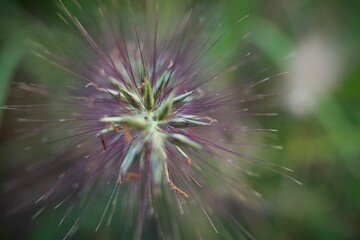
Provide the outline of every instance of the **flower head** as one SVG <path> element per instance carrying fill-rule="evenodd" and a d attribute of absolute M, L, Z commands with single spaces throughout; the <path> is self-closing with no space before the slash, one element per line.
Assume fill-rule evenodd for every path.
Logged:
<path fill-rule="evenodd" d="M 216 206 L 223 215 L 229 215 L 224 206 L 220 206 L 206 184 L 214 181 L 238 194 L 240 185 L 245 189 L 250 189 L 239 180 L 227 179 L 219 169 L 219 165 L 229 165 L 229 158 L 236 156 L 254 162 L 260 161 L 238 152 L 235 140 L 238 131 L 245 132 L 250 130 L 239 126 L 238 115 L 247 111 L 247 109 L 237 110 L 245 101 L 262 99 L 264 95 L 248 97 L 242 95 L 238 88 L 230 88 L 220 91 L 213 90 L 210 83 L 222 81 L 223 73 L 237 67 L 233 62 L 227 65 L 228 54 L 232 51 L 223 51 L 221 56 L 210 57 L 210 53 L 223 36 L 217 33 L 220 25 L 215 25 L 214 34 L 208 34 L 209 21 L 195 8 L 190 5 L 175 11 L 170 3 L 170 10 L 160 5 L 134 4 L 125 8 L 116 1 L 96 8 L 96 17 L 86 15 L 91 11 L 78 6 L 79 15 L 75 15 L 63 4 L 62 19 L 75 30 L 77 37 L 69 41 L 61 37 L 61 33 L 55 33 L 56 44 L 44 44 L 37 48 L 37 54 L 71 74 L 70 80 L 61 91 L 52 86 L 44 87 L 37 84 L 22 88 L 46 97 L 52 103 L 4 107 L 8 109 L 30 109 L 30 114 L 20 122 L 41 123 L 39 127 L 32 127 L 30 132 L 36 137 L 42 136 L 40 145 L 36 144 L 28 149 L 49 144 L 56 145 L 44 158 L 58 176 L 49 189 L 37 199 L 36 204 L 48 201 L 60 201 L 56 207 L 73 198 L 87 201 L 93 188 L 111 183 L 113 187 L 110 198 L 95 230 L 102 224 L 105 215 L 109 214 L 110 223 L 117 205 L 127 210 L 130 217 L 137 211 L 137 239 L 141 236 L 144 218 L 151 213 L 158 219 L 163 218 L 161 232 L 177 237 L 177 221 L 167 222 L 169 215 L 178 215 L 173 209 L 191 214 L 192 208 L 186 205 L 186 201 L 194 203 L 218 232 L 208 213 Z M 175 207 L 169 207 L 164 214 L 161 209 L 171 202 L 176 202 Z M 88 209 L 87 205 L 80 205 L 80 209 Z M 80 218 L 75 221 L 74 226 L 79 223 Z M 223 136 L 230 144 L 225 143 Z"/>

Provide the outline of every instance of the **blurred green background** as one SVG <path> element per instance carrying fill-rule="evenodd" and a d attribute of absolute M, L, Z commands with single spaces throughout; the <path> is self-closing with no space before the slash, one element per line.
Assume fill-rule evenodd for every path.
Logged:
<path fill-rule="evenodd" d="M 283 146 L 282 150 L 261 149 L 258 157 L 293 169 L 295 178 L 302 182 L 302 186 L 295 185 L 288 179 L 259 167 L 255 170 L 261 174 L 261 178 L 250 179 L 252 186 L 263 195 L 261 207 L 246 217 L 248 226 L 257 239 L 360 239 L 360 53 L 360 1 L 312 0 L 284 0 L 214 1 L 198 1 L 202 4 L 214 4 L 222 13 L 225 26 L 233 33 L 228 41 L 235 43 L 249 31 L 252 32 L 249 43 L 238 47 L 257 51 L 257 57 L 262 59 L 262 66 L 249 66 L 250 70 L 242 68 L 235 74 L 245 78 L 249 73 L 251 78 L 258 79 L 255 75 L 264 67 L 272 68 L 274 73 L 289 72 L 279 79 L 270 81 L 264 86 L 265 90 L 274 90 L 281 93 L 271 100 L 271 111 L 278 112 L 279 116 L 257 119 L 264 126 L 278 129 L 277 139 L 270 142 Z M 57 21 L 57 2 L 46 0 L 1 0 L 0 8 L 0 105 L 6 104 L 11 81 L 31 75 L 22 60 L 27 51 L 24 39 L 28 38 L 37 24 Z M 29 226 L 20 222 L 10 226 L 5 217 L 1 220 L 0 239 L 11 239 L 17 236 L 27 239 L 53 239 L 58 234 L 57 221 L 62 216 L 50 213 Z M 117 234 L 109 233 L 93 235 L 84 232 L 80 235 L 85 239 L 111 239 Z M 248 13 L 250 18 L 242 23 L 247 32 L 234 27 L 233 23 Z M 0 132 L 0 145 L 6 141 L 8 136 Z M 0 152 L 1 166 L 5 160 L 1 154 L 7 150 L 2 147 Z M 17 227 L 25 232 L 16 236 Z M 0 109 L 0 123 L 3 114 Z"/>

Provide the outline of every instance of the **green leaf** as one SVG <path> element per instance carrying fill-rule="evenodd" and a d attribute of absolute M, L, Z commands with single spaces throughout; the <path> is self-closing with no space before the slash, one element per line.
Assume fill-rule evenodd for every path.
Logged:
<path fill-rule="evenodd" d="M 292 42 L 290 38 L 275 25 L 269 21 L 261 18 L 257 16 L 256 20 L 254 24 L 254 29 L 257 29 L 254 33 L 253 39 L 256 45 L 257 45 L 267 54 L 269 58 L 280 66 L 284 69 L 287 69 L 288 67 L 286 64 L 290 61 L 283 61 L 286 57 L 294 51 L 294 47 Z"/>
<path fill-rule="evenodd" d="M 7 40 L 5 44 L 0 51 L 0 106 L 3 105 L 7 96 L 8 87 L 14 73 L 18 64 L 22 58 L 26 50 L 26 49 L 23 43 L 23 39 L 22 34 L 15 34 Z M 0 108 L 0 121 L 1 123 L 2 111 Z"/>

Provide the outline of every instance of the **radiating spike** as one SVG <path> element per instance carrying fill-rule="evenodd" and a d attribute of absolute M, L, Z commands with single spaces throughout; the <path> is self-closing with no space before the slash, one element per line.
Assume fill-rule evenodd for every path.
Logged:
<path fill-rule="evenodd" d="M 212 124 L 210 123 L 204 122 L 192 120 L 187 119 L 183 118 L 177 118 L 173 119 L 171 119 L 165 123 L 173 127 L 182 128 L 193 127 L 208 126 Z"/>
<path fill-rule="evenodd" d="M 199 150 L 203 147 L 198 143 L 181 134 L 179 134 L 175 133 L 177 134 L 172 134 L 167 137 L 168 141 L 169 141 L 174 144 L 178 146 L 186 146 L 196 150 Z"/>
<path fill-rule="evenodd" d="M 175 95 L 171 94 L 170 95 L 166 101 L 157 109 L 156 114 L 157 112 L 157 117 L 158 121 L 161 121 L 165 119 L 170 115 L 172 108 L 173 104 L 173 100 L 174 96 Z"/>
<path fill-rule="evenodd" d="M 154 104 L 154 98 L 152 89 L 150 83 L 148 79 L 145 79 L 144 84 L 144 105 L 147 110 L 151 110 L 153 108 Z"/>
<path fill-rule="evenodd" d="M 184 102 L 187 98 L 191 96 L 195 91 L 191 91 L 186 93 L 185 93 L 174 98 L 173 101 L 173 105 L 175 106 L 179 104 Z"/>

